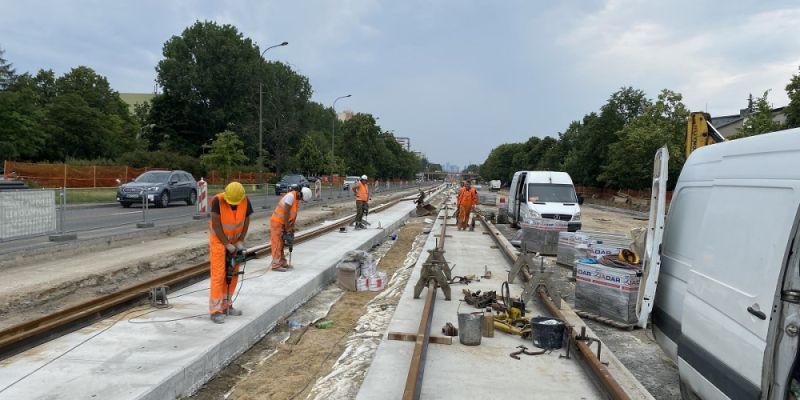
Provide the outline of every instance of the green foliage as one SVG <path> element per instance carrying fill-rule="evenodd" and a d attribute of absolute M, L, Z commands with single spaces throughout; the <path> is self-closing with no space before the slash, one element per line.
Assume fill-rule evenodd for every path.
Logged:
<path fill-rule="evenodd" d="M 151 167 L 169 169 L 178 169 L 187 171 L 197 178 L 204 175 L 206 171 L 203 168 L 199 159 L 181 154 L 167 151 L 156 151 L 152 152 L 144 150 L 139 150 L 128 152 L 117 159 L 119 164 L 138 168 L 147 167 Z"/>
<path fill-rule="evenodd" d="M 480 168 L 480 166 L 476 164 L 471 164 L 462 170 L 462 173 L 468 173 L 479 174 Z"/>
<path fill-rule="evenodd" d="M 44 113 L 37 105 L 32 92 L 28 90 L 23 92 L 6 91 L 0 92 L 0 154 L 4 154 L 2 158 L 13 160 L 29 160 L 34 159 L 36 155 L 45 144 L 47 136 L 39 129 L 39 121 Z"/>
<path fill-rule="evenodd" d="M 786 122 L 786 128 L 791 128 L 800 127 L 800 73 L 793 75 L 790 81 L 785 88 L 789 99 L 789 105 L 785 108 Z"/>
<path fill-rule="evenodd" d="M 229 178 L 235 166 L 245 162 L 248 158 L 244 155 L 243 148 L 244 145 L 235 132 L 229 131 L 224 131 L 217 134 L 215 139 L 211 144 L 209 152 L 201 157 L 201 162 L 206 168 L 216 170 L 222 175 L 226 182 Z"/>
<path fill-rule="evenodd" d="M 314 174 L 315 175 L 319 174 L 325 167 L 325 158 L 323 154 L 317 146 L 313 139 L 309 136 L 305 136 L 302 140 L 299 151 L 295 155 L 296 160 L 294 164 L 302 166 L 302 172 L 308 175 Z"/>
<path fill-rule="evenodd" d="M 523 143 L 512 143 L 510 144 L 502 144 L 491 151 L 485 162 L 481 165 L 480 172 L 481 177 L 488 180 L 495 180 L 510 181 L 519 164 L 524 164 L 526 147 Z"/>
<path fill-rule="evenodd" d="M 779 122 L 773 120 L 772 108 L 767 99 L 770 90 L 766 90 L 762 96 L 757 98 L 753 106 L 753 112 L 746 116 L 743 125 L 731 139 L 735 139 L 780 130 L 782 126 Z"/>
<path fill-rule="evenodd" d="M 16 77 L 16 72 L 14 68 L 12 68 L 13 64 L 9 63 L 4 57 L 5 51 L 0 47 L 0 91 L 4 91 L 10 86 L 12 85 Z"/>
<path fill-rule="evenodd" d="M 604 167 L 599 179 L 610 186 L 634 189 L 644 189 L 650 187 L 652 182 L 653 158 L 659 148 L 666 145 L 670 154 L 669 171 L 669 184 L 674 186 L 684 160 L 683 149 L 685 137 L 686 121 L 690 113 L 682 102 L 682 95 L 665 89 L 659 95 L 657 101 L 646 108 L 640 116 L 634 119 L 616 134 L 620 139 L 609 147 L 609 163 Z"/>

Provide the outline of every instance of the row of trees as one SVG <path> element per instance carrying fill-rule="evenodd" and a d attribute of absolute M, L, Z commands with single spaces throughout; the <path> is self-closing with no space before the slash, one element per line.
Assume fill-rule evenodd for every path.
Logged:
<path fill-rule="evenodd" d="M 427 166 L 427 160 L 420 160 L 397 144 L 391 133 L 384 132 L 370 114 L 358 114 L 344 123 L 337 120 L 333 109 L 310 100 L 313 91 L 308 79 L 284 63 L 265 61 L 261 49 L 232 26 L 199 21 L 164 43 L 163 58 L 156 67 L 157 81 L 162 90 L 151 101 L 136 105 L 132 113 L 105 78 L 88 67 L 80 66 L 57 78 L 51 69 L 18 75 L 0 51 L 0 152 L 6 160 L 59 161 L 67 159 L 89 159 L 135 166 L 146 165 L 186 169 L 199 174 L 202 169 L 222 167 L 216 157 L 207 157 L 200 163 L 201 156 L 231 146 L 243 157 L 224 158 L 243 170 L 255 170 L 259 152 L 259 110 L 263 111 L 264 152 L 265 170 L 279 172 L 367 174 L 381 178 L 410 178 Z M 336 149 L 331 149 L 332 124 L 336 124 Z M 259 90 L 264 106 L 259 107 Z"/>
<path fill-rule="evenodd" d="M 558 170 L 568 172 L 576 184 L 587 186 L 642 189 L 650 187 L 653 164 L 653 157 L 658 148 L 666 144 L 670 153 L 670 182 L 673 186 L 685 160 L 684 149 L 687 121 L 690 112 L 683 103 L 681 94 L 667 89 L 662 90 L 655 100 L 648 99 L 643 91 L 628 86 L 611 95 L 599 111 L 587 114 L 580 120 L 573 121 L 565 131 L 558 133 L 557 137 L 531 137 L 526 142 L 503 144 L 493 149 L 481 167 L 471 166 L 466 169 L 477 168 L 484 179 L 498 179 L 508 182 L 516 170 Z M 768 91 L 753 101 L 750 106 L 751 110 L 742 127 L 733 139 L 800 126 L 800 73 L 793 76 L 786 89 L 790 102 L 785 109 L 786 123 L 782 124 L 773 120 L 772 108 L 768 100 Z"/>

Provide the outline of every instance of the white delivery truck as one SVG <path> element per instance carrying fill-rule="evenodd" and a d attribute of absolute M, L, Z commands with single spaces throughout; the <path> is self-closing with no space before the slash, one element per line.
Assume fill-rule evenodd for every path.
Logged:
<path fill-rule="evenodd" d="M 538 218 L 554 219 L 562 221 L 568 221 L 568 230 L 572 232 L 579 230 L 581 227 L 579 199 L 576 194 L 574 186 L 570 176 L 566 172 L 544 171 L 517 171 L 514 175 L 509 189 L 508 206 L 508 215 L 512 225 L 518 226 L 519 222 L 527 219 Z"/>
<path fill-rule="evenodd" d="M 489 183 L 490 191 L 499 191 L 501 188 L 501 181 L 499 180 L 491 180 Z"/>
<path fill-rule="evenodd" d="M 656 341 L 677 364 L 683 399 L 795 399 L 791 386 L 797 390 L 799 372 L 798 341 L 800 330 L 800 148 L 800 129 L 792 129 L 702 147 L 693 152 L 683 167 L 672 198 L 661 241 L 652 217 L 661 213 L 652 211 L 648 247 L 655 250 L 645 256 L 645 275 L 650 272 L 650 279 L 642 278 L 642 307 L 654 298 L 652 320 Z M 654 205 L 663 204 L 663 189 L 658 200 Z"/>

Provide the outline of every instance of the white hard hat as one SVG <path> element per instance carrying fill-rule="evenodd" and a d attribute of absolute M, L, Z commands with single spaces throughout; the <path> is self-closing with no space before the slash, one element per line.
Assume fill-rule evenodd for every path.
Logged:
<path fill-rule="evenodd" d="M 361 178 L 361 180 L 368 180 L 368 179 L 367 175 L 362 175 Z"/>
<path fill-rule="evenodd" d="M 305 201 L 307 201 L 311 199 L 313 195 L 312 196 L 312 191 L 307 187 L 303 187 L 301 190 L 302 195 L 302 199 Z"/>

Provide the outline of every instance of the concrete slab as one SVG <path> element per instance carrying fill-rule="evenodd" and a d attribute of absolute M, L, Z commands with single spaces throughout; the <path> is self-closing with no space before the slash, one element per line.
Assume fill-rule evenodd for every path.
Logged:
<path fill-rule="evenodd" d="M 245 267 L 246 275 L 235 303 L 245 314 L 240 317 L 229 317 L 223 325 L 212 324 L 207 315 L 208 281 L 203 281 L 169 295 L 171 308 L 163 310 L 139 309 L 100 322 L 0 362 L 0 399 L 65 399 L 86 398 L 109 399 L 172 399 L 192 393 L 228 363 L 262 337 L 283 317 L 311 297 L 333 278 L 336 263 L 347 250 L 370 248 L 400 226 L 414 210 L 413 202 L 403 202 L 387 210 L 368 217 L 374 228 L 345 233 L 331 233 L 295 247 L 293 258 L 295 270 L 284 273 L 268 271 L 270 258 L 249 261 Z"/>
<path fill-rule="evenodd" d="M 519 345 L 526 345 L 531 351 L 538 350 L 530 341 L 497 331 L 492 338 L 483 338 L 479 346 L 461 346 L 456 336 L 452 345 L 429 344 L 420 398 L 434 399 L 496 398 L 500 392 L 503 398 L 543 398 L 588 399 L 603 398 L 601 394 L 576 359 L 559 359 L 564 350 L 537 356 L 522 356 L 520 361 L 508 356 Z M 441 335 L 441 329 L 447 321 L 457 326 L 457 311 L 472 312 L 474 308 L 457 300 L 463 299 L 462 289 L 499 291 L 510 267 L 497 250 L 490 248 L 494 244 L 489 236 L 482 233 L 483 228 L 478 224 L 474 232 L 459 231 L 454 227 L 448 227 L 445 245 L 445 259 L 454 267 L 453 276 L 483 275 L 485 267 L 492 272 L 492 279 L 484 279 L 467 285 L 452 285 L 453 301 L 446 301 L 441 291 L 437 291 L 431 330 L 433 335 Z M 401 398 L 414 346 L 413 342 L 390 341 L 384 337 L 356 399 L 363 400 Z M 413 298 L 413 286 L 417 281 L 426 256 L 423 251 L 387 331 L 417 333 L 424 301 Z M 543 309 L 533 306 L 527 316 L 548 315 Z M 435 237 L 431 235 L 425 245 L 427 250 L 435 248 Z M 440 233 L 442 220 L 437 219 L 431 233 Z M 515 283 L 511 288 L 512 296 L 520 295 L 521 287 Z"/>

